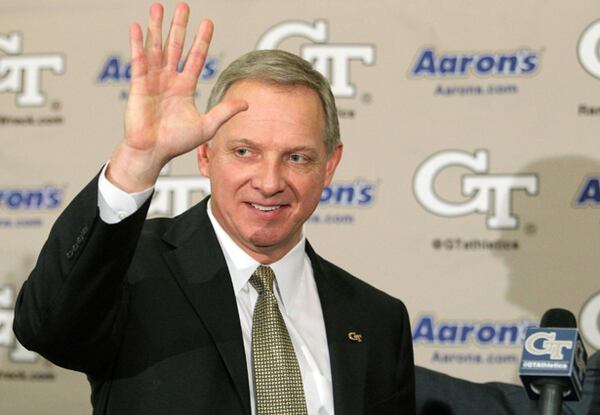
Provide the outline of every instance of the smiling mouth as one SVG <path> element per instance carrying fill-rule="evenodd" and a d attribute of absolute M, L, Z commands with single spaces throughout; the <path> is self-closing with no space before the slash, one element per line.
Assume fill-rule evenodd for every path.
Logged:
<path fill-rule="evenodd" d="M 277 210 L 281 208 L 281 205 L 268 206 L 258 205 L 260 204 L 251 203 L 251 206 L 256 209 L 263 212 L 269 212 Z"/>

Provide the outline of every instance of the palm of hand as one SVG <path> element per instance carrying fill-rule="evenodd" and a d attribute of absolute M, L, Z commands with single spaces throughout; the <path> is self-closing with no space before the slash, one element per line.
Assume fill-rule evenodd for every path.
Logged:
<path fill-rule="evenodd" d="M 163 49 L 162 38 L 163 7 L 157 3 L 151 6 L 145 46 L 141 28 L 138 24 L 133 24 L 130 29 L 131 57 L 132 61 L 130 91 L 125 113 L 125 138 L 113 153 L 106 175 L 109 180 L 123 190 L 129 192 L 140 191 L 154 184 L 162 167 L 172 159 L 193 149 L 210 140 L 222 124 L 239 112 L 247 109 L 247 103 L 239 100 L 224 100 L 204 115 L 197 111 L 194 98 L 196 86 L 207 55 L 213 32 L 213 23 L 205 19 L 200 24 L 181 72 L 176 71 L 182 54 L 190 8 L 184 3 L 178 4 Z"/>
<path fill-rule="evenodd" d="M 191 150 L 200 144 L 199 140 L 203 139 L 203 115 L 197 112 L 194 97 L 194 91 L 195 83 L 189 79 L 182 79 L 182 74 L 163 71 L 149 74 L 132 80 L 132 84 L 126 111 L 126 142 L 135 149 L 143 151 L 161 151 L 157 156 L 170 159 Z"/>

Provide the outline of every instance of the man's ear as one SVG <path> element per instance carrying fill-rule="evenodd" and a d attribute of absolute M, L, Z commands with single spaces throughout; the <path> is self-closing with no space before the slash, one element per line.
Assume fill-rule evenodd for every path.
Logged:
<path fill-rule="evenodd" d="M 198 167 L 200 171 L 203 176 L 210 177 L 209 160 L 209 153 L 210 151 L 208 143 L 205 143 L 197 147 L 197 157 Z"/>
<path fill-rule="evenodd" d="M 325 186 L 328 186 L 331 182 L 333 178 L 336 169 L 341 159 L 343 151 L 343 144 L 339 143 L 333 152 L 328 158 L 326 164 Z"/>

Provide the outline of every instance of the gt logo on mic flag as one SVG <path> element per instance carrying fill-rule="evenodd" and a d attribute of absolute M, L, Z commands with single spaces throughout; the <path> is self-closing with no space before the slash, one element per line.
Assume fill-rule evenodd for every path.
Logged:
<path fill-rule="evenodd" d="M 581 399 L 581 394 L 587 356 L 586 352 L 576 329 L 568 328 L 538 328 L 532 327 L 527 329 L 519 372 L 522 381 L 531 399 L 539 399 L 539 390 L 535 385 L 537 380 L 543 378 L 552 378 L 569 386 L 568 392 L 562 399 L 567 400 L 577 400 Z"/>
<path fill-rule="evenodd" d="M 549 355 L 551 360 L 560 360 L 564 359 L 564 353 L 562 352 L 565 347 L 568 350 L 573 349 L 573 341 L 569 340 L 556 340 L 556 332 L 551 332 L 541 331 L 531 335 L 526 339 L 525 348 L 529 354 L 538 356 Z M 539 343 L 539 340 L 542 340 L 541 345 L 541 349 L 535 342 Z"/>

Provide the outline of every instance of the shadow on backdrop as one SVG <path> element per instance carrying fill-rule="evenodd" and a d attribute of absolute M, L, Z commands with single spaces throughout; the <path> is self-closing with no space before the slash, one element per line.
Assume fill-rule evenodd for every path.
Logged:
<path fill-rule="evenodd" d="M 537 174 L 539 181 L 539 194 L 530 197 L 522 192 L 513 192 L 513 213 L 518 216 L 519 226 L 517 230 L 501 231 L 501 239 L 519 239 L 520 249 L 512 251 L 498 251 L 495 255 L 499 256 L 508 267 L 509 283 L 506 299 L 539 319 L 547 309 L 558 307 L 566 308 L 578 316 L 578 323 L 588 341 L 591 334 L 600 333 L 599 315 L 591 326 L 581 327 L 580 312 L 585 303 L 600 293 L 600 196 L 595 190 L 595 186 L 586 186 L 587 178 L 600 176 L 600 160 L 581 156 L 564 156 L 544 159 L 530 163 L 522 169 L 522 173 Z M 600 346 L 591 347 L 589 341 L 586 346 L 590 354 Z M 583 191 L 585 196 L 582 204 L 576 204 Z"/>

